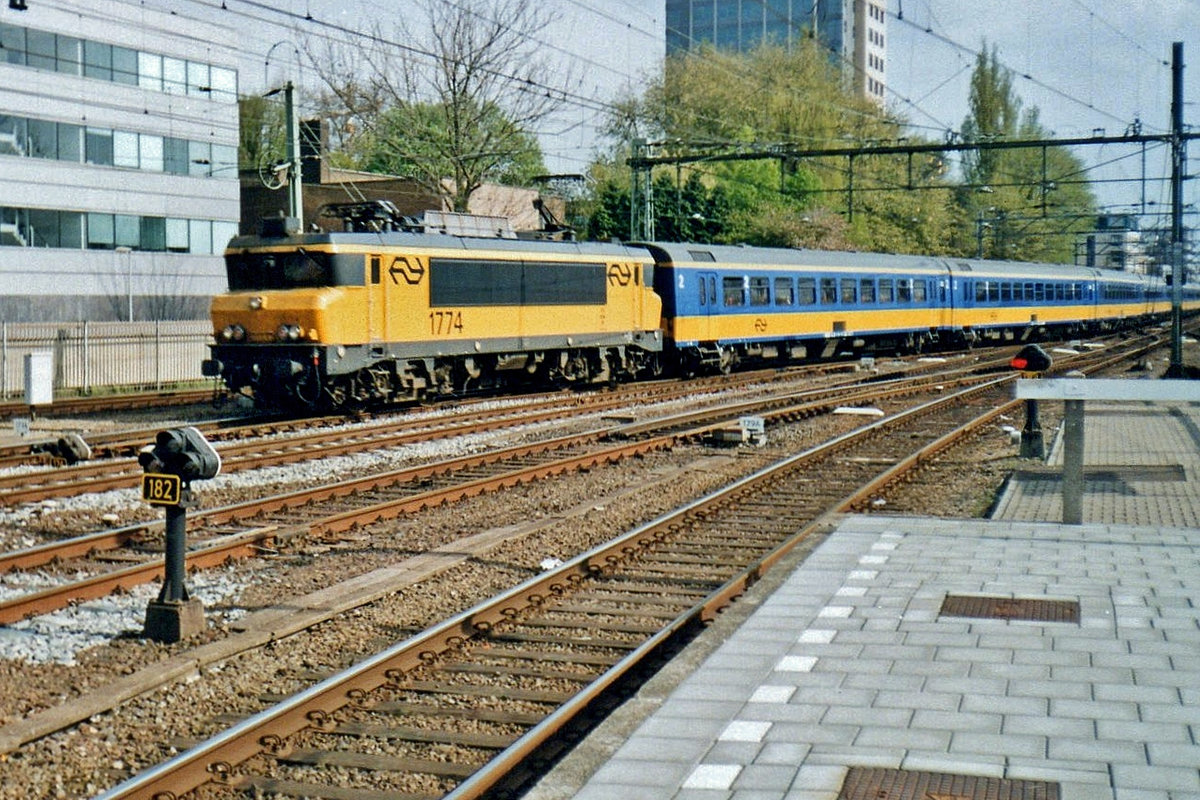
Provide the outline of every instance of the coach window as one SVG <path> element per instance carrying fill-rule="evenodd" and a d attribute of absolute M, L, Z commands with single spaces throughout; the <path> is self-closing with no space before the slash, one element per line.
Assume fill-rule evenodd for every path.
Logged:
<path fill-rule="evenodd" d="M 766 277 L 750 277 L 749 296 L 750 305 L 755 306 L 769 305 L 770 301 L 770 279 Z"/>
<path fill-rule="evenodd" d="M 879 281 L 879 303 L 889 303 L 893 302 L 893 279 L 889 278 L 881 278 Z"/>
<path fill-rule="evenodd" d="M 987 298 L 987 281 L 977 281 L 975 284 L 975 302 L 985 302 Z"/>
<path fill-rule="evenodd" d="M 988 302 L 999 302 L 999 282 L 995 281 L 988 281 Z"/>
<path fill-rule="evenodd" d="M 1041 283 L 1034 283 L 1034 301 L 1040 302 L 1045 300 L 1045 284 Z"/>
<path fill-rule="evenodd" d="M 927 296 L 927 290 L 926 281 L 923 279 L 914 280 L 913 287 L 913 299 L 918 303 L 925 303 Z"/>
<path fill-rule="evenodd" d="M 723 292 L 723 305 L 727 307 L 745 306 L 744 278 L 739 276 L 737 277 L 727 277 L 723 278 L 722 284 Z"/>
<path fill-rule="evenodd" d="M 1012 300 L 1012 284 L 1008 282 L 1004 282 L 1000 284 L 1000 300 L 1003 302 L 1008 302 Z"/>
<path fill-rule="evenodd" d="M 836 303 L 837 295 L 836 281 L 832 278 L 822 278 L 820 282 L 821 292 L 820 299 L 822 305 L 830 305 Z"/>
<path fill-rule="evenodd" d="M 840 284 L 840 292 L 841 302 L 846 305 L 853 305 L 857 303 L 856 280 L 852 279 L 841 279 Z"/>
<path fill-rule="evenodd" d="M 798 293 L 797 297 L 800 305 L 814 305 L 816 302 L 816 284 L 814 278 L 798 278 Z"/>
<path fill-rule="evenodd" d="M 861 303 L 870 304 L 875 302 L 875 287 L 873 279 L 861 279 L 859 294 Z"/>
<path fill-rule="evenodd" d="M 1061 301 L 1066 300 L 1065 285 L 1061 283 L 1057 283 L 1055 286 L 1055 292 L 1056 300 Z"/>
<path fill-rule="evenodd" d="M 897 279 L 897 302 L 910 303 L 912 300 L 912 281 L 909 279 Z"/>
<path fill-rule="evenodd" d="M 795 304 L 795 291 L 793 282 L 791 278 L 783 278 L 777 277 L 774 281 L 775 305 L 780 306 L 790 306 Z"/>

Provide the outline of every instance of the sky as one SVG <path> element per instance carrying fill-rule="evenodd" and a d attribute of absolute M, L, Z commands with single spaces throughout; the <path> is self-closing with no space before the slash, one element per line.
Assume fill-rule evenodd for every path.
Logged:
<path fill-rule="evenodd" d="M 1144 133 L 1163 133 L 1169 128 L 1172 41 L 1184 42 L 1185 79 L 1185 124 L 1200 113 L 1200 0 L 887 0 L 888 107 L 911 122 L 911 133 L 935 140 L 960 129 L 967 112 L 970 75 L 980 48 L 995 46 L 1001 62 L 1014 72 L 1013 88 L 1025 108 L 1037 106 L 1043 128 L 1058 137 L 1123 134 L 1139 120 Z M 538 41 L 540 51 L 576 78 L 573 101 L 538 131 L 551 172 L 582 173 L 599 145 L 596 135 L 607 105 L 619 96 L 635 93 L 660 69 L 664 50 L 664 0 L 542 0 L 557 18 Z M 305 16 L 330 24 L 317 30 L 365 29 L 376 22 L 390 30 L 392 18 L 415 6 L 415 0 L 226 0 L 247 49 L 240 83 L 244 92 L 293 77 L 303 86 L 306 69 L 296 63 L 296 45 L 310 25 Z M 1075 150 L 1091 170 L 1101 204 L 1112 209 L 1165 212 L 1169 199 L 1169 149 L 1151 145 L 1145 152 L 1144 183 L 1142 150 L 1133 147 L 1099 146 Z M 1197 189 L 1188 181 L 1184 200 L 1195 203 Z M 487 7 L 481 0 L 457 0 L 469 5 Z M 277 25 L 257 24 L 256 19 L 274 19 Z M 217 0 L 193 0 L 219 8 Z"/>

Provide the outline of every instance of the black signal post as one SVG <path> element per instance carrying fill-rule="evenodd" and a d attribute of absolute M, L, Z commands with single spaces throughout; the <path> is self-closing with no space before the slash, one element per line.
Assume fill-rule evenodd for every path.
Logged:
<path fill-rule="evenodd" d="M 1040 424 L 1038 401 L 1034 399 L 1026 399 L 1026 420 L 1021 436 L 1019 456 L 1023 458 L 1032 458 L 1045 459 L 1046 453 L 1043 433 Z M 1052 367 L 1052 359 L 1044 350 L 1035 344 L 1031 344 L 1022 348 L 1010 361 L 1011 367 L 1022 372 L 1025 377 L 1035 378 L 1040 377 Z"/>
<path fill-rule="evenodd" d="M 177 642 L 203 631 L 205 624 L 202 603 L 196 598 L 191 598 L 186 586 L 186 509 L 196 504 L 190 485 L 191 481 L 214 478 L 220 470 L 220 456 L 194 426 L 158 432 L 155 444 L 145 447 L 139 454 L 139 462 L 143 468 L 142 497 L 147 503 L 165 506 L 166 523 L 164 583 L 157 599 L 149 603 L 143 634 L 148 638 L 169 643 Z"/>

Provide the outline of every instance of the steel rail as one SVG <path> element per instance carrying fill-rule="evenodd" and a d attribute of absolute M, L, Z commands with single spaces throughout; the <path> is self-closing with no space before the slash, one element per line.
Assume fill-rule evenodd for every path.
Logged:
<path fill-rule="evenodd" d="M 641 423 L 629 423 L 525 445 L 520 445 L 343 481 L 325 486 L 299 490 L 224 507 L 194 512 L 190 519 L 191 524 L 214 525 L 251 518 L 266 513 L 305 506 L 510 459 L 582 445 L 602 437 L 629 438 L 657 430 L 700 425 L 697 436 L 711 429 L 713 419 L 731 419 L 752 411 L 758 411 L 769 421 L 803 418 L 827 411 L 835 404 L 819 400 L 798 404 L 791 402 L 811 395 L 825 396 L 838 390 L 829 388 L 801 391 L 763 400 L 733 403 L 693 412 L 686 412 Z M 154 521 L 45 544 L 32 548 L 0 554 L 0 573 L 13 569 L 28 569 L 59 559 L 73 558 L 125 545 L 161 531 L 162 522 Z M 912 379 L 903 378 L 875 383 L 870 390 L 837 397 L 837 404 L 853 403 L 922 390 L 928 378 L 917 377 Z"/>
<path fill-rule="evenodd" d="M 684 520 L 704 513 L 812 460 L 840 450 L 853 441 L 878 434 L 899 421 L 926 415 L 947 405 L 989 391 L 1013 378 L 1008 376 L 927 403 L 843 435 L 760 470 L 720 490 L 639 527 L 552 570 L 532 578 L 421 633 L 307 689 L 280 704 L 255 715 L 170 760 L 132 778 L 99 796 L 97 800 L 176 798 L 208 782 L 232 787 L 239 781 L 233 766 L 261 753 L 284 754 L 289 749 L 287 738 L 305 728 L 324 729 L 334 712 L 393 680 L 396 674 L 418 667 L 519 615 L 524 608 L 540 606 L 549 597 L 563 594 L 595 573 L 604 572 L 665 537 Z M 642 656 L 684 626 L 710 618 L 731 597 L 741 593 L 765 567 L 755 566 L 723 585 L 706 600 L 676 618 L 561 707 L 532 728 L 446 796 L 455 800 L 482 797 L 519 763 L 552 739 L 575 711 L 584 708 L 641 660 Z M 801 541 L 793 535 L 767 557 L 772 563 Z"/>
<path fill-rule="evenodd" d="M 354 431 L 317 431 L 264 446 L 261 442 L 235 442 L 222 447 L 223 470 L 228 473 L 386 447 L 496 429 L 519 423 L 530 424 L 586 413 L 595 413 L 629 404 L 631 397 L 656 398 L 662 401 L 693 395 L 696 389 L 674 382 L 666 382 L 652 386 L 631 385 L 614 392 L 579 394 L 554 393 L 536 396 L 531 402 L 511 408 L 474 410 L 433 419 L 404 419 L 380 422 Z M 137 486 L 142 472 L 133 460 L 114 460 L 63 467 L 50 471 L 0 476 L 0 506 Z M 215 432 L 214 440 L 260 435 L 263 427 L 269 431 L 281 423 L 286 429 L 298 423 L 290 417 L 277 421 L 256 420 L 233 428 L 212 423 L 197 425 L 204 433 Z M 764 376 L 757 372 L 740 377 L 733 383 L 724 375 L 718 385 L 724 389 L 731 385 L 744 385 L 765 380 L 789 381 L 806 376 L 798 370 Z M 107 440 L 110 451 L 133 456 L 154 434 L 147 431 L 140 443 L 126 437 Z M 343 418 L 324 417 L 319 420 L 341 423 Z"/>

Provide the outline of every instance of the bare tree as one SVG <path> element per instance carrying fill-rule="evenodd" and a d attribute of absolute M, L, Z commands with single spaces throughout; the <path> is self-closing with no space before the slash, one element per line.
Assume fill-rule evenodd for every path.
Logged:
<path fill-rule="evenodd" d="M 539 0 L 494 0 L 486 5 L 462 0 L 421 0 L 420 24 L 401 18 L 389 36 L 378 26 L 372 34 L 342 43 L 326 44 L 319 55 L 309 48 L 309 57 L 329 91 L 335 132 L 360 166 L 410 176 L 456 211 L 465 211 L 470 196 L 482 183 L 519 172 L 514 166 L 530 162 L 531 147 L 541 164 L 533 129 L 562 104 L 572 78 L 545 58 L 546 47 L 536 38 L 553 19 Z"/>

